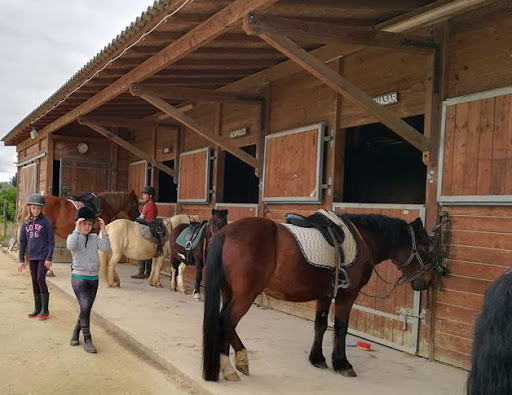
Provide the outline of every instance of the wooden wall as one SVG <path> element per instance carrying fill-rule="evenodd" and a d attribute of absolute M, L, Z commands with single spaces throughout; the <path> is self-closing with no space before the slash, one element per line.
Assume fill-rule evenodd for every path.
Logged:
<path fill-rule="evenodd" d="M 470 367 L 470 360 L 475 321 L 481 310 L 485 291 L 492 282 L 512 266 L 512 206 L 456 206 L 442 208 L 450 213 L 451 221 L 449 239 L 448 275 L 442 279 L 442 290 L 436 294 L 435 319 L 435 336 L 434 343 L 435 359 L 466 368 Z"/>
<path fill-rule="evenodd" d="M 512 25 L 510 21 L 512 17 L 512 3 L 508 1 L 499 1 L 474 12 L 463 15 L 450 21 L 450 36 L 448 44 L 448 97 L 455 97 L 496 88 L 512 85 L 512 59 L 510 55 L 512 51 Z"/>

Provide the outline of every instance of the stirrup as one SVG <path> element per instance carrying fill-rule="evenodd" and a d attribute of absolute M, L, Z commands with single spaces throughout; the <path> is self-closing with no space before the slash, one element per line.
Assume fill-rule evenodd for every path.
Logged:
<path fill-rule="evenodd" d="M 348 274 L 344 268 L 339 268 L 338 281 L 337 287 L 339 288 L 346 289 L 350 287 L 350 282 Z"/>

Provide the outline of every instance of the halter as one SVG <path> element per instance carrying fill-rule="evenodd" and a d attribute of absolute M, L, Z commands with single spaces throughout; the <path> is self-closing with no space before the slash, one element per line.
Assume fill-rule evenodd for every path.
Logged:
<path fill-rule="evenodd" d="M 432 265 L 430 264 L 425 264 L 420 254 L 418 253 L 416 239 L 413 228 L 409 224 L 409 232 L 411 236 L 411 245 L 412 249 L 409 257 L 404 264 L 397 264 L 398 268 L 401 269 L 406 267 L 410 265 L 412 261 L 416 258 L 419 264 L 419 268 L 413 275 L 408 278 L 403 276 L 396 282 L 397 287 L 398 286 L 409 283 L 415 280 L 424 274 Z"/>

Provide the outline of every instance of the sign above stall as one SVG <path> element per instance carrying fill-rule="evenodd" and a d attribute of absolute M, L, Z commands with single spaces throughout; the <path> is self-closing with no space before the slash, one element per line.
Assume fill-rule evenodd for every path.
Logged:
<path fill-rule="evenodd" d="M 247 135 L 249 131 L 249 128 L 247 127 L 243 127 L 236 130 L 230 132 L 229 136 L 231 137 L 229 138 L 237 138 L 242 137 Z"/>
<path fill-rule="evenodd" d="M 385 106 L 398 103 L 400 98 L 398 92 L 391 92 L 385 94 L 374 97 L 373 100 L 379 104 L 383 106 Z"/>

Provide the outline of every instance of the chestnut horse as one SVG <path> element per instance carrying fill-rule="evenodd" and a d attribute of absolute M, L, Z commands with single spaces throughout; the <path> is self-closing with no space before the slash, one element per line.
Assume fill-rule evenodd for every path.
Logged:
<path fill-rule="evenodd" d="M 170 251 L 171 279 L 170 287 L 172 291 L 176 291 L 176 279 L 179 292 L 185 294 L 183 275 L 186 265 L 195 265 L 195 280 L 193 294 L 195 300 L 200 300 L 200 287 L 203 277 L 204 257 L 206 254 L 206 249 L 211 238 L 221 229 L 228 224 L 227 220 L 228 210 L 219 210 L 213 209 L 211 218 L 208 222 L 206 230 L 202 235 L 200 240 L 196 248 L 192 250 L 192 262 L 186 262 L 187 251 L 175 242 L 178 237 L 190 224 L 181 224 L 174 228 L 169 240 Z"/>
<path fill-rule="evenodd" d="M 138 200 L 134 192 L 108 192 L 98 193 L 97 196 L 102 204 L 102 209 L 100 216 L 107 224 L 116 219 L 121 218 L 133 220 L 139 215 Z M 53 224 L 55 234 L 64 239 L 72 232 L 75 226 L 75 218 L 76 208 L 67 198 L 61 198 L 49 195 L 45 195 L 46 203 L 44 210 L 44 214 Z"/>
<path fill-rule="evenodd" d="M 203 379 L 217 382 L 220 370 L 226 380 L 235 381 L 240 379 L 229 360 L 230 343 L 235 351 L 236 369 L 245 374 L 249 374 L 249 364 L 246 350 L 236 331 L 237 324 L 248 311 L 257 296 L 263 292 L 276 299 L 297 302 L 317 301 L 314 342 L 309 357 L 310 364 L 323 369 L 328 367 L 322 349 L 323 337 L 327 327 L 329 310 L 333 296 L 333 271 L 315 267 L 306 262 L 294 237 L 285 227 L 271 220 L 262 218 L 244 218 L 225 227 L 210 241 L 206 262 L 206 276 L 203 333 Z M 358 252 L 356 260 L 346 271 L 350 280 L 350 286 L 345 289 L 339 289 L 335 299 L 334 342 L 332 361 L 334 370 L 349 378 L 356 375 L 346 356 L 345 341 L 348 328 L 350 310 L 362 287 L 367 284 L 376 265 L 389 259 L 401 270 L 402 276 L 395 285 L 411 283 L 413 290 L 424 290 L 430 285 L 434 272 L 431 261 L 432 246 L 420 218 L 409 224 L 401 219 L 378 215 L 343 215 L 356 240 Z M 223 305 L 219 312 L 221 290 Z"/>

